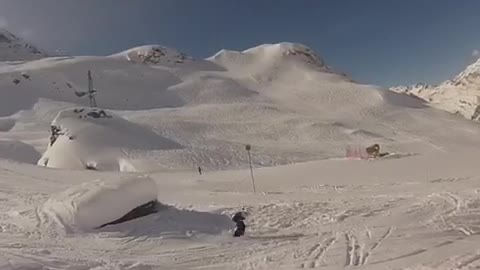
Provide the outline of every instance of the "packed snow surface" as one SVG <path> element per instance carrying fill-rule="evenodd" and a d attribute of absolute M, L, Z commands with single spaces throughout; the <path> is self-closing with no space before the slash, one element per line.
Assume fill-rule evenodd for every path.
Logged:
<path fill-rule="evenodd" d="M 44 155 L 41 164 L 62 169 L 35 166 L 16 151 L 0 149 L 0 269 L 306 269 L 475 269 L 480 267 L 480 212 L 478 152 L 475 146 L 480 144 L 480 127 L 474 122 L 431 107 L 429 100 L 356 83 L 328 66 L 322 58 L 306 46 L 294 43 L 264 44 L 244 51 L 223 50 L 208 59 L 195 59 L 158 45 L 140 47 L 107 57 L 56 57 L 26 62 L 0 62 L 0 140 L 29 146 L 26 157 L 33 157 L 34 150 Z M 157 213 L 117 225 L 95 228 L 120 216 L 138 204 L 158 197 L 163 206 Z M 360 149 L 375 143 L 381 144 L 381 151 L 396 153 L 378 160 L 356 160 L 345 158 L 347 149 Z M 243 208 L 248 212 L 246 237 L 231 238 L 234 225 L 230 216 Z M 87 91 L 87 70 L 92 74 L 98 108 L 90 110 L 88 98 L 75 94 Z M 257 193 L 253 193 L 246 144 L 250 144 Z M 58 131 L 51 146 L 51 125 Z M 199 166 L 204 170 L 202 176 L 196 172 Z"/>
<path fill-rule="evenodd" d="M 60 226 L 64 226 L 70 230 L 85 230 L 94 229 L 120 218 L 135 208 L 151 201 L 156 201 L 158 193 L 156 183 L 151 179 L 147 177 L 129 177 L 131 178 L 109 179 L 100 179 L 95 181 L 82 183 L 81 185 L 71 187 L 61 193 L 56 194 L 46 201 L 43 210 L 54 219 L 58 221 Z"/>

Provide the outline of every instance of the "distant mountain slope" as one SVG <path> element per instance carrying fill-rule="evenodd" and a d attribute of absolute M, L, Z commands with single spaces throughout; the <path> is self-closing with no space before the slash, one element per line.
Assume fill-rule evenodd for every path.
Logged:
<path fill-rule="evenodd" d="M 27 43 L 8 31 L 0 28 L 0 62 L 5 61 L 18 61 L 33 60 L 43 58 L 47 55 L 33 46 Z"/>
<path fill-rule="evenodd" d="M 437 86 L 422 84 L 421 83 L 414 86 L 404 87 L 405 86 L 394 87 L 390 90 L 401 93 L 405 93 L 419 97 L 425 100 L 434 107 L 445 110 L 452 113 L 462 115 L 471 120 L 480 120 L 480 59 L 470 65 L 462 72 L 452 79 L 444 82 Z"/>

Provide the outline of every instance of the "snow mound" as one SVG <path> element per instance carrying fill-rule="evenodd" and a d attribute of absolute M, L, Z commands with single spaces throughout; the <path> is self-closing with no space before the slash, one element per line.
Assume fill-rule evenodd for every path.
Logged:
<path fill-rule="evenodd" d="M 168 48 L 158 45 L 146 45 L 144 46 L 136 47 L 125 51 L 118 54 L 112 55 L 115 56 L 126 57 L 127 60 L 136 63 L 140 63 L 158 65 L 158 64 L 167 65 L 171 65 L 180 64 L 193 61 L 193 59 L 185 54 L 177 51 L 173 49 Z"/>
<path fill-rule="evenodd" d="M 68 230 L 86 230 L 98 228 L 106 224 L 121 218 L 134 209 L 152 201 L 156 201 L 158 192 L 156 184 L 150 177 L 134 177 L 133 178 L 113 179 L 104 179 L 91 182 L 87 182 L 80 185 L 71 187 L 61 193 L 54 195 L 45 202 L 43 209 L 44 211 Z"/>
<path fill-rule="evenodd" d="M 46 55 L 33 46 L 25 42 L 16 36 L 4 29 L 0 29 L 0 62 L 5 61 L 13 61 L 34 60 L 46 57 Z"/>
<path fill-rule="evenodd" d="M 34 147 L 28 144 L 19 141 L 11 140 L 0 140 L 0 159 L 6 159 L 15 161 L 23 163 L 35 164 L 41 156 L 39 152 L 36 151 Z"/>
<path fill-rule="evenodd" d="M 130 163 L 129 150 L 135 150 L 140 151 L 163 150 L 179 148 L 179 144 L 160 136 L 145 127 L 128 121 L 108 111 L 94 108 L 71 108 L 60 111 L 52 123 L 50 141 L 47 150 L 39 161 L 38 165 L 56 168 L 107 170 L 135 170 Z"/>

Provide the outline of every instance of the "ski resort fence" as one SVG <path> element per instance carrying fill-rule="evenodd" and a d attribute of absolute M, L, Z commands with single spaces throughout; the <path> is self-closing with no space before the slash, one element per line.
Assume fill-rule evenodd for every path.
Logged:
<path fill-rule="evenodd" d="M 369 159 L 370 157 L 370 155 L 366 152 L 366 148 L 364 146 L 352 145 L 348 145 L 346 148 L 346 153 L 345 157 L 348 159 Z"/>

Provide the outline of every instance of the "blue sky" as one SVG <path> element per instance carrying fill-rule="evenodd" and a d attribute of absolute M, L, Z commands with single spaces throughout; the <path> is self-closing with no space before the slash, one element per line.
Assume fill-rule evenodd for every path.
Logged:
<path fill-rule="evenodd" d="M 52 51 L 59 49 L 71 54 L 82 55 L 106 55 L 142 44 L 160 44 L 176 48 L 198 58 L 208 57 L 223 48 L 241 50 L 261 44 L 287 41 L 303 43 L 318 53 L 332 67 L 348 74 L 357 81 L 385 86 L 420 82 L 437 83 L 453 76 L 474 60 L 476 52 L 480 47 L 480 1 L 472 0 L 257 0 L 30 0 L 0 0 L 0 25 L 32 41 L 40 47 Z"/>

